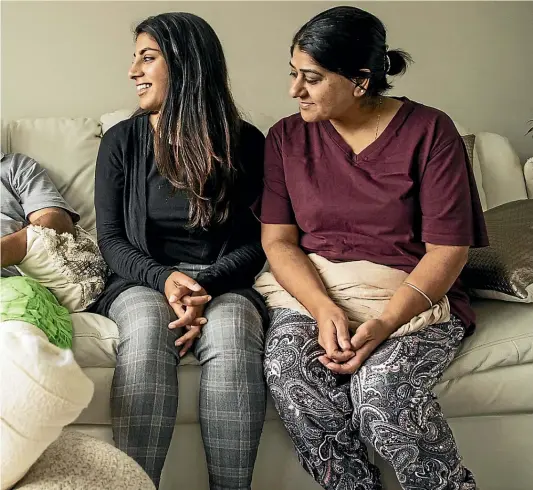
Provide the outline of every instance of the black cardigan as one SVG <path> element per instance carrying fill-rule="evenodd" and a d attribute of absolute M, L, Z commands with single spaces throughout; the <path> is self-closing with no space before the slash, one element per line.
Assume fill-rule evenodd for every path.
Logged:
<path fill-rule="evenodd" d="M 147 215 L 146 208 L 147 157 L 153 143 L 148 115 L 129 118 L 110 128 L 102 138 L 96 165 L 95 194 L 96 222 L 99 248 L 113 273 L 108 280 L 104 292 L 88 310 L 107 316 L 111 305 L 119 294 L 130 287 L 144 285 L 163 293 L 166 279 L 176 268 L 159 264 L 150 256 L 147 245 L 146 228 Z M 222 246 L 217 260 L 207 268 L 200 272 L 196 279 L 213 297 L 232 291 L 245 296 L 252 300 L 265 320 L 266 309 L 260 295 L 251 289 L 255 276 L 265 264 L 265 256 L 260 243 L 260 224 L 249 208 L 261 195 L 262 183 L 264 137 L 258 129 L 243 121 L 239 155 L 241 168 L 237 182 L 234 211 L 230 219 L 231 226 L 221 227 L 221 232 L 226 234 L 221 240 Z"/>

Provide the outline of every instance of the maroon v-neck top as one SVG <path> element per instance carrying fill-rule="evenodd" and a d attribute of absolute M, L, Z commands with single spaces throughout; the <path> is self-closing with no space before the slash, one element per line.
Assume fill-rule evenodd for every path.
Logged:
<path fill-rule="evenodd" d="M 264 188 L 262 202 L 261 219 L 264 224 L 296 224 L 300 230 L 300 244 L 305 253 L 315 253 L 334 261 L 365 260 L 411 272 L 425 253 L 424 243 L 479 247 L 489 245 L 483 214 L 472 171 L 462 140 L 450 118 L 439 110 L 402 98 L 403 104 L 380 136 L 357 155 L 328 121 L 307 123 L 297 114 L 283 119 L 271 128 L 266 140 Z M 459 279 L 448 293 L 452 311 L 470 328 L 476 318 Z"/>

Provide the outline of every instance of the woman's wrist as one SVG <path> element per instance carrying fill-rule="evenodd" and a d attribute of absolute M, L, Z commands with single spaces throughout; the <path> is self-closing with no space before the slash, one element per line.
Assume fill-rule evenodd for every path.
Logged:
<path fill-rule="evenodd" d="M 328 310 L 340 308 L 326 294 L 318 296 L 317 298 L 313 298 L 307 302 L 313 305 L 307 308 L 315 320 L 320 316 L 321 312 Z"/>
<path fill-rule="evenodd" d="M 401 325 L 397 316 L 389 314 L 384 313 L 377 318 L 377 319 L 383 326 L 386 331 L 390 334 L 397 330 Z"/>

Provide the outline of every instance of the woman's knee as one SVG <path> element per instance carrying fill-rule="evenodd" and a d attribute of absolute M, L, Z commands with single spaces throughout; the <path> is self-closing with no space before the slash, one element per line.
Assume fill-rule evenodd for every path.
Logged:
<path fill-rule="evenodd" d="M 119 351 L 129 347 L 140 350 L 166 348 L 173 346 L 177 337 L 176 333 L 167 327 L 174 318 L 166 299 L 161 293 L 146 287 L 134 287 L 121 294 L 112 305 L 110 311 L 110 318 L 117 324 L 119 331 Z"/>
<path fill-rule="evenodd" d="M 234 351 L 243 351 L 262 355 L 264 346 L 264 326 L 261 316 L 253 303 L 247 298 L 241 295 L 233 293 L 227 293 L 213 299 L 205 313 L 208 323 L 203 327 L 201 343 L 209 345 L 210 350 L 217 350 L 221 353 L 226 353 Z"/>

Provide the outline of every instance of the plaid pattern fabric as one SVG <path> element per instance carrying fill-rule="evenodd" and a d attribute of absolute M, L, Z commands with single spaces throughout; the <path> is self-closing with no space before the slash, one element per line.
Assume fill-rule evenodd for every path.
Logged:
<path fill-rule="evenodd" d="M 451 431 L 431 390 L 453 359 L 465 332 L 464 324 L 455 316 L 448 322 L 431 325 L 410 335 L 389 339 L 379 346 L 354 375 L 337 375 L 322 365 L 317 359 L 325 351 L 319 346 L 317 324 L 313 319 L 288 309 L 274 309 L 265 347 L 265 375 L 277 409 L 294 443 L 300 462 L 323 488 L 350 490 L 378 490 L 382 488 L 378 467 L 369 462 L 364 441 L 373 447 L 381 457 L 393 467 L 404 490 L 474 490 L 476 486 L 472 473 L 463 466 Z"/>
<path fill-rule="evenodd" d="M 261 317 L 252 303 L 241 295 L 229 293 L 212 299 L 205 311 L 208 322 L 202 329 L 203 335 L 193 344 L 193 351 L 202 366 L 200 393 L 200 421 L 210 479 L 210 489 L 249 489 L 265 414 L 266 392 L 262 370 L 264 334 Z M 178 349 L 174 344 L 180 333 L 168 329 L 168 324 L 175 316 L 163 295 L 147 287 L 133 287 L 120 294 L 111 306 L 109 317 L 118 324 L 120 335 L 117 363 L 111 394 L 111 407 L 113 431 L 116 445 L 139 463 L 157 486 L 173 433 L 178 403 L 178 389 L 176 371 L 179 361 Z M 193 277 L 206 266 L 180 266 L 179 270 Z"/>

